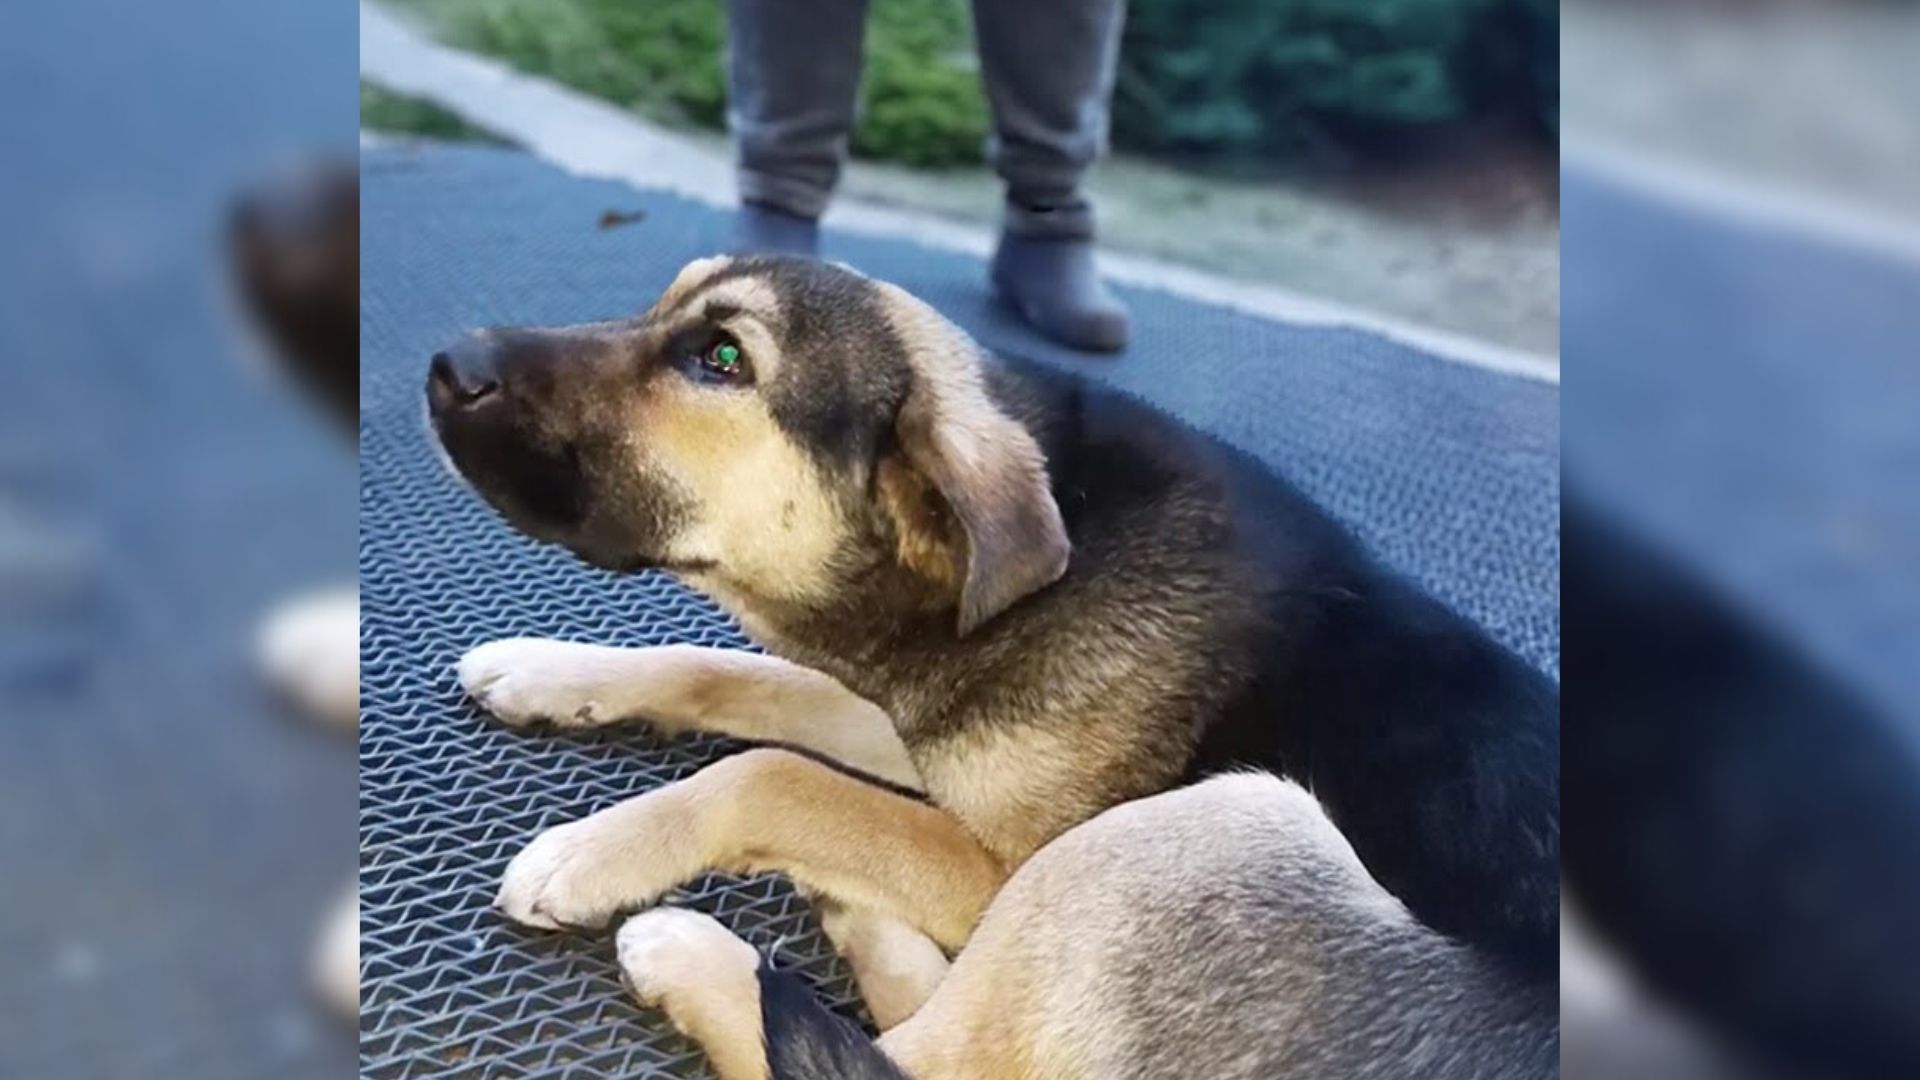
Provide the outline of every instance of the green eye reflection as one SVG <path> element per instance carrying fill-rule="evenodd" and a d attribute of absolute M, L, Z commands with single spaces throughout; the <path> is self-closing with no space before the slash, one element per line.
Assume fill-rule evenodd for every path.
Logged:
<path fill-rule="evenodd" d="M 752 377 L 751 366 L 741 347 L 728 337 L 708 342 L 700 351 L 687 353 L 683 363 L 688 374 L 696 380 L 710 384 L 733 386 L 749 383 Z"/>

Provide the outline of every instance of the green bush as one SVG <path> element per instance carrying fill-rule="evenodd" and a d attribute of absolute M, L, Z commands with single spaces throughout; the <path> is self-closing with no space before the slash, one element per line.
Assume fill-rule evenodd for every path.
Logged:
<path fill-rule="evenodd" d="M 951 166 L 978 162 L 982 158 L 988 125 L 987 111 L 975 63 L 972 32 L 965 5 L 959 0 L 872 0 L 866 37 L 861 117 L 852 142 L 856 155 L 922 166 Z"/>
<path fill-rule="evenodd" d="M 392 0 L 398 8 L 424 18 L 439 38 L 459 47 L 485 54 L 670 124 L 708 128 L 724 127 L 726 98 L 724 71 L 725 16 L 723 0 Z M 972 65 L 972 37 L 962 0 L 873 0 L 865 43 L 866 63 L 860 122 L 852 142 L 858 155 L 930 167 L 980 161 L 987 124 L 984 103 Z"/>
<path fill-rule="evenodd" d="M 428 101 L 393 92 L 362 80 L 360 84 L 360 125 L 367 130 L 408 134 L 450 141 L 504 144 L 497 135 L 468 123 L 459 116 Z"/>
<path fill-rule="evenodd" d="M 1506 14 L 1517 0 L 1132 0 L 1113 117 L 1117 144 L 1146 152 L 1281 155 L 1305 141 L 1355 126 L 1422 125 L 1457 119 L 1475 110 L 1475 87 L 1485 83 L 1475 65 L 1507 45 L 1488 38 L 1508 35 Z"/>
<path fill-rule="evenodd" d="M 1124 149 L 1150 154 L 1280 157 L 1308 141 L 1342 136 L 1360 128 L 1425 125 L 1457 119 L 1496 104 L 1531 106 L 1550 116 L 1557 79 L 1557 8 L 1553 0 L 1130 0 L 1114 113 L 1114 143 Z M 724 0 L 386 0 L 425 19 L 440 38 L 673 124 L 711 128 L 725 125 Z M 965 165 L 980 160 L 988 127 L 965 0 L 871 0 L 860 118 L 852 143 L 858 156 L 922 166 Z"/>
<path fill-rule="evenodd" d="M 667 122 L 711 127 L 724 122 L 725 89 L 720 60 L 725 32 L 720 0 L 393 0 L 397 8 L 423 17 L 438 37 L 457 47 L 497 57 L 511 65 Z"/>
<path fill-rule="evenodd" d="M 1559 117 L 1559 0 L 1522 0 L 1525 29 L 1524 46 L 1525 59 L 1523 64 L 1531 93 L 1532 108 L 1545 125 L 1557 132 Z"/>

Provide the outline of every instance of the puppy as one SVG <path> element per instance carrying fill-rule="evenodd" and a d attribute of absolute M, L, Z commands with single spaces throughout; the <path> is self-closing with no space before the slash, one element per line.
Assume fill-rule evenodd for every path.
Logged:
<path fill-rule="evenodd" d="M 307 162 L 257 183 L 236 196 L 230 209 L 226 241 L 231 281 L 248 329 L 254 332 L 260 352 L 347 432 L 357 430 L 358 348 L 358 173 L 349 162 Z M 336 588 L 290 601 L 268 618 L 259 634 L 259 663 L 270 679 L 302 712 L 351 730 L 358 720 L 358 598 L 354 588 Z"/>
<path fill-rule="evenodd" d="M 454 466 L 517 528 L 613 570 L 665 569 L 719 600 L 773 656 L 677 647 L 631 650 L 531 640 L 492 642 L 462 659 L 462 685 L 500 720 L 584 726 L 642 717 L 666 730 L 714 731 L 799 749 L 757 750 L 538 838 L 509 867 L 499 899 L 505 913 L 532 926 L 597 925 L 706 870 L 780 871 L 833 905 L 845 941 L 889 941 L 888 955 L 960 950 L 1010 873 L 1049 842 L 1108 809 L 1233 770 L 1289 777 L 1313 792 L 1368 872 L 1430 929 L 1470 945 L 1526 983 L 1551 977 L 1558 911 L 1558 706 L 1555 686 L 1461 617 L 1374 562 L 1333 519 L 1256 461 L 1125 396 L 1036 365 L 997 362 L 920 300 L 841 266 L 782 259 L 709 259 L 690 264 L 642 316 L 572 328 L 483 330 L 432 358 L 426 390 L 432 422 Z M 942 980 L 928 975 L 881 1022 L 904 1020 Z M 852 950 L 863 993 L 892 981 Z"/>
<path fill-rule="evenodd" d="M 1528 982 L 1418 923 L 1370 878 L 1313 798 L 1296 785 L 1260 773 L 1220 777 L 1110 809 L 1043 846 L 1003 886 L 949 972 L 937 957 L 852 955 L 864 966 L 863 992 L 912 996 L 929 980 L 937 986 L 924 1006 L 874 1044 L 848 1020 L 825 1010 L 794 975 L 772 970 L 756 952 L 705 914 L 665 907 L 632 917 L 617 934 L 620 969 L 633 992 L 706 1047 L 722 1079 L 851 1080 L 1125 1077 L 1131 1080 L 1318 1078 L 1329 1080 L 1540 1078 L 1558 1075 L 1556 989 L 1547 981 Z"/>
<path fill-rule="evenodd" d="M 309 398 L 349 431 L 357 426 L 358 349 L 358 173 L 352 165 L 334 162 L 308 164 L 255 184 L 234 199 L 227 227 L 227 262 L 248 326 L 257 332 L 265 357 L 290 375 Z M 302 713 L 351 732 L 358 721 L 358 595 L 351 587 L 330 589 L 287 602 L 267 617 L 258 636 L 258 662 L 267 679 Z M 314 958 L 315 982 L 324 1001 L 337 1011 L 351 1016 L 358 1011 L 358 915 L 356 890 L 349 888 L 330 913 Z"/>
<path fill-rule="evenodd" d="M 267 356 L 295 379 L 310 398 L 350 431 L 357 426 L 359 237 L 358 172 L 353 162 L 318 161 L 291 168 L 247 188 L 231 204 L 227 232 L 227 254 L 234 287 L 250 324 L 262 331 Z"/>

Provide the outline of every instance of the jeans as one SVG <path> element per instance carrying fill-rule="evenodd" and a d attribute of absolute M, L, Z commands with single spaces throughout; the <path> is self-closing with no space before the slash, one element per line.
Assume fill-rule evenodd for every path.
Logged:
<path fill-rule="evenodd" d="M 1110 101 L 1123 13 L 1123 0 L 972 0 L 981 71 L 994 126 L 987 157 L 1007 188 L 1007 229 L 1017 235 L 1045 238 L 1082 238 L 1093 234 L 1092 211 L 1078 191 L 1085 170 L 1105 149 Z M 857 103 L 866 0 L 730 0 L 729 62 L 730 122 L 738 147 L 742 199 L 812 219 L 824 212 L 847 154 Z"/>

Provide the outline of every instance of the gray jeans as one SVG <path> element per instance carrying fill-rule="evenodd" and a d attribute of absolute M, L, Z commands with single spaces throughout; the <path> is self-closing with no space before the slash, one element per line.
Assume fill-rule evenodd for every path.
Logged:
<path fill-rule="evenodd" d="M 1092 213 L 1078 191 L 1085 169 L 1104 151 L 1124 0 L 972 0 L 983 81 L 994 124 L 987 155 L 1007 187 L 1007 227 L 1026 236 L 1075 237 L 1092 235 Z M 741 198 L 812 219 L 824 212 L 848 150 L 858 94 L 866 0 L 730 0 L 730 123 L 738 145 Z"/>

